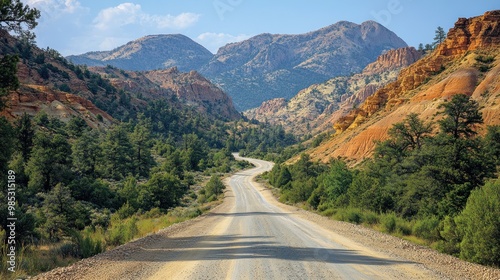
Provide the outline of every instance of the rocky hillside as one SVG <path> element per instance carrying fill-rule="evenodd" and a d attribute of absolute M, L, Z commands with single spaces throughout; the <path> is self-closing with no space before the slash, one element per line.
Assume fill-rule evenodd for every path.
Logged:
<path fill-rule="evenodd" d="M 228 120 L 232 120 L 240 118 L 230 99 L 222 90 L 211 83 L 196 72 L 182 73 L 175 68 L 169 70 L 153 71 L 145 73 L 129 72 L 112 67 L 90 68 L 76 66 L 70 63 L 54 50 L 42 50 L 31 44 L 21 42 L 0 29 L 0 54 L 16 54 L 20 56 L 20 60 L 18 64 L 18 78 L 20 82 L 20 88 L 8 96 L 7 106 L 0 114 L 10 119 L 16 118 L 25 112 L 33 116 L 43 110 L 50 116 L 56 117 L 62 121 L 67 121 L 74 116 L 81 117 L 92 127 L 106 127 L 112 124 L 115 119 L 125 120 L 145 108 L 148 101 L 163 99 L 169 101 L 171 105 L 178 108 L 187 107 L 193 108 L 207 117 Z"/>
<path fill-rule="evenodd" d="M 361 73 L 350 76 L 337 77 L 320 84 L 316 84 L 302 90 L 288 102 L 283 98 L 274 99 L 264 102 L 260 107 L 243 112 L 246 117 L 264 122 L 283 125 L 289 131 L 297 135 L 316 134 L 333 129 L 332 123 L 345 114 L 351 109 L 361 103 L 378 89 L 395 80 L 400 70 L 418 60 L 421 54 L 412 47 L 406 47 L 386 52 L 378 57 L 376 61 L 368 65 Z"/>
<path fill-rule="evenodd" d="M 280 97 L 288 99 L 292 97 L 300 90 L 312 84 L 321 82 L 336 76 L 344 76 L 360 71 L 384 52 L 391 49 L 405 47 L 406 43 L 390 31 L 378 23 L 369 21 L 359 24 L 343 21 L 316 31 L 298 35 L 284 35 L 262 34 L 238 43 L 229 44 L 221 48 L 210 62 L 199 71 L 218 84 L 230 94 L 239 110 L 243 110 L 259 106 L 263 101 Z"/>
<path fill-rule="evenodd" d="M 233 105 L 230 97 L 219 88 L 195 71 L 190 71 L 189 73 L 181 72 L 175 67 L 163 70 L 158 70 L 142 72 L 125 71 L 111 66 L 105 67 L 95 67 L 91 68 L 92 71 L 98 73 L 103 77 L 109 80 L 113 86 L 126 92 L 140 93 L 139 98 L 146 101 L 160 99 L 178 100 L 185 106 L 193 107 L 201 113 L 214 118 L 226 120 L 234 120 L 240 118 L 241 116 Z"/>
<path fill-rule="evenodd" d="M 373 141 L 385 139 L 389 128 L 395 123 L 400 122 L 410 113 L 417 113 L 422 119 L 429 121 L 435 118 L 439 105 L 455 94 L 461 93 L 469 95 L 481 105 L 485 125 L 491 125 L 500 124 L 500 11 L 492 11 L 480 16 L 467 19 L 461 17 L 449 31 L 446 40 L 433 52 L 401 71 L 396 81 L 378 90 L 355 109 L 350 110 L 349 114 L 339 119 L 334 126 L 338 134 L 322 145 L 310 151 L 313 159 L 326 161 L 333 157 L 344 157 L 350 159 L 354 162 L 358 162 L 372 155 L 374 147 Z"/>
<path fill-rule="evenodd" d="M 128 43 L 111 51 L 95 52 L 91 52 L 80 55 L 69 56 L 68 59 L 75 64 L 85 64 L 89 66 L 104 66 L 111 65 L 126 70 L 138 71 L 149 70 L 164 69 L 176 66 L 181 71 L 187 72 L 201 68 L 201 66 L 206 64 L 214 55 L 205 48 L 184 35 L 177 34 L 175 35 L 157 35 L 147 36 Z"/>

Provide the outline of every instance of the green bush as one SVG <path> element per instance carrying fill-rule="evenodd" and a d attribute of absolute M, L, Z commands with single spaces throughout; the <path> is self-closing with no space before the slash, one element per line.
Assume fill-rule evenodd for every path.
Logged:
<path fill-rule="evenodd" d="M 78 246 L 76 244 L 72 243 L 65 243 L 61 245 L 57 250 L 60 256 L 64 257 L 62 258 L 74 257 L 76 257 L 75 258 L 79 256 L 78 250 Z"/>
<path fill-rule="evenodd" d="M 390 214 L 386 214 L 381 217 L 381 223 L 384 230 L 385 231 L 388 233 L 392 233 L 396 231 L 397 219 L 396 215 L 393 213 L 388 213 Z"/>
<path fill-rule="evenodd" d="M 441 252 L 459 257 L 460 252 L 460 243 L 462 238 L 459 233 L 454 218 L 449 216 L 446 216 L 442 223 L 443 228 L 440 232 L 440 236 L 444 239 L 437 242 L 436 249 Z"/>
<path fill-rule="evenodd" d="M 440 240 L 441 237 L 439 231 L 439 227 L 440 221 L 437 216 L 433 216 L 431 217 L 427 217 L 416 221 L 413 227 L 412 232 L 415 236 L 431 241 L 436 241 Z"/>
<path fill-rule="evenodd" d="M 368 225 L 374 225 L 378 223 L 379 223 L 379 217 L 378 215 L 374 213 L 369 211 L 365 211 L 363 219 L 363 222 Z"/>
<path fill-rule="evenodd" d="M 411 222 L 408 221 L 400 218 L 396 218 L 396 232 L 402 235 L 406 235 L 407 236 L 412 234 L 412 227 Z"/>
<path fill-rule="evenodd" d="M 72 243 L 61 246 L 61 256 L 68 256 L 70 255 L 74 257 L 81 258 L 87 258 L 103 252 L 105 248 L 104 244 L 98 239 L 94 240 L 90 235 L 86 234 L 82 235 L 83 234 L 77 231 L 74 231 L 71 233 L 72 237 Z"/>
<path fill-rule="evenodd" d="M 121 209 L 118 209 L 117 213 L 120 219 L 125 219 L 133 215 L 136 211 L 127 201 L 126 203 L 122 205 L 123 206 L 119 208 Z"/>
<path fill-rule="evenodd" d="M 500 266 L 500 180 L 495 180 L 487 183 L 484 187 L 474 190 L 469 197 L 465 208 L 460 215 L 456 217 L 457 228 L 461 233 L 463 238 L 460 244 L 460 257 L 466 260 L 475 262 L 486 265 Z"/>
<path fill-rule="evenodd" d="M 137 235 L 138 231 L 137 224 L 136 226 L 137 219 L 134 217 L 124 221 L 117 219 L 114 220 L 111 226 L 106 233 L 106 243 L 114 246 L 118 246 L 123 244 L 133 239 Z"/>
<path fill-rule="evenodd" d="M 324 216 L 331 217 L 335 215 L 337 211 L 336 209 L 332 208 L 327 208 L 323 210 L 319 213 Z M 320 210 L 319 208 L 318 210 Z"/>
<path fill-rule="evenodd" d="M 359 224 L 363 222 L 363 214 L 360 209 L 349 208 L 347 209 L 342 209 L 338 210 L 334 217 L 335 217 L 335 219 L 352 223 Z"/>

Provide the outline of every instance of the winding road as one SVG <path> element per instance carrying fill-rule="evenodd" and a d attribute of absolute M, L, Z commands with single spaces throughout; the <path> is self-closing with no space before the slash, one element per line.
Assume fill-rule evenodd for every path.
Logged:
<path fill-rule="evenodd" d="M 263 279 L 441 279 L 437 274 L 417 263 L 393 257 L 369 248 L 316 222 L 308 220 L 302 216 L 296 208 L 283 205 L 276 201 L 270 191 L 254 181 L 254 177 L 272 168 L 272 163 L 260 160 L 245 158 L 257 167 L 240 172 L 225 180 L 230 187 L 226 190 L 224 202 L 208 214 L 190 221 L 168 228 L 164 231 L 125 245 L 80 263 L 54 274 L 41 275 L 40 279 L 91 279 Z"/>

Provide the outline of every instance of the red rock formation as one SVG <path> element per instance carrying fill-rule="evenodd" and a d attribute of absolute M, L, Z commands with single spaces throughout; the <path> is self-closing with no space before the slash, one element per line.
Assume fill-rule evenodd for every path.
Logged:
<path fill-rule="evenodd" d="M 19 90 L 10 93 L 9 98 L 6 103 L 6 108 L 0 114 L 10 119 L 14 119 L 25 113 L 31 115 L 35 115 L 42 110 L 52 117 L 57 117 L 62 121 L 67 121 L 74 116 L 83 118 L 89 126 L 96 128 L 102 126 L 108 126 L 113 122 L 113 118 L 108 114 L 97 107 L 90 101 L 82 97 L 72 94 L 60 91 L 53 90 L 46 86 L 32 85 L 23 85 Z M 99 114 L 103 117 L 103 122 L 97 119 Z"/>
<path fill-rule="evenodd" d="M 384 54 L 378 57 L 376 61 L 370 64 L 363 69 L 363 74 L 370 75 L 379 74 L 385 72 L 389 70 L 397 69 L 409 66 L 416 61 L 420 59 L 421 53 L 417 51 L 414 47 L 406 47 L 393 50 L 390 50 Z"/>
<path fill-rule="evenodd" d="M 384 140 L 387 136 L 388 129 L 395 123 L 400 122 L 410 113 L 417 113 L 424 121 L 435 121 L 436 113 L 440 111 L 439 106 L 444 101 L 449 99 L 452 95 L 460 93 L 468 94 L 479 103 L 485 124 L 479 129 L 483 132 L 486 125 L 500 125 L 500 11 L 492 11 L 478 17 L 467 19 L 459 19 L 453 28 L 449 32 L 445 41 L 433 52 L 409 67 L 401 71 L 396 81 L 379 90 L 357 108 L 339 120 L 334 126 L 339 132 L 336 136 L 325 144 L 311 151 L 312 159 L 327 161 L 333 157 L 344 157 L 355 163 L 371 156 L 375 147 L 374 140 Z M 489 59 L 484 63 L 484 57 Z"/>

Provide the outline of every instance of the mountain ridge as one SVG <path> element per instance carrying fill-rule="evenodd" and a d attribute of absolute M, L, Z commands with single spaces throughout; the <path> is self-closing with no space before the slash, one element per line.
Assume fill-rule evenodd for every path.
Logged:
<path fill-rule="evenodd" d="M 238 109 L 246 109 L 259 106 L 262 101 L 279 97 L 289 99 L 298 91 L 312 84 L 321 82 L 333 77 L 361 71 L 365 66 L 375 60 L 378 55 L 388 50 L 401 47 L 407 47 L 406 43 L 390 30 L 373 21 L 367 21 L 361 24 L 346 21 L 342 21 L 320 29 L 301 34 L 274 34 L 264 33 L 240 42 L 229 44 L 219 49 L 214 58 L 199 71 L 225 89 L 232 97 Z"/>
<path fill-rule="evenodd" d="M 45 50 L 18 40 L 6 32 L 0 29 L 0 51 L 4 54 L 20 55 L 20 60 L 17 66 L 17 76 L 21 85 L 17 90 L 9 92 L 6 102 L 7 107 L 2 110 L 1 114 L 11 120 L 20 117 L 24 112 L 32 116 L 42 111 L 65 122 L 74 117 L 80 117 L 90 126 L 95 128 L 99 127 L 104 128 L 108 127 L 118 120 L 124 120 L 145 108 L 148 102 L 158 100 L 165 100 L 173 107 L 177 109 L 186 108 L 194 109 L 207 118 L 214 119 L 235 120 L 241 117 L 234 107 L 230 98 L 219 88 L 198 73 L 192 72 L 184 73 L 175 68 L 163 71 L 155 80 L 149 79 L 139 72 L 129 72 L 109 66 L 105 67 L 81 67 L 71 64 L 56 51 L 49 49 Z M 168 86 L 160 84 L 163 78 Z M 121 82 L 115 81 L 122 76 Z"/>
<path fill-rule="evenodd" d="M 265 33 L 254 36 L 244 41 L 228 44 L 220 48 L 215 55 L 183 35 L 157 35 L 147 36 L 130 42 L 111 51 L 101 52 L 92 52 L 78 56 L 69 56 L 68 59 L 78 64 L 87 64 L 91 66 L 103 66 L 110 65 L 127 70 L 139 70 L 143 71 L 164 69 L 174 66 L 185 72 L 196 70 L 226 91 L 231 96 L 236 107 L 239 111 L 259 106 L 263 101 L 277 97 L 291 98 L 296 92 L 312 84 L 321 82 L 336 76 L 359 72 L 368 64 L 375 60 L 377 56 L 388 50 L 407 46 L 405 42 L 390 30 L 373 21 L 368 21 L 358 24 L 346 21 L 341 21 L 320 29 L 301 34 L 275 34 Z M 166 38 L 182 36 L 184 41 L 175 43 L 174 41 L 165 42 L 160 40 L 154 45 L 155 36 Z M 189 51 L 187 53 L 178 51 L 175 59 L 165 49 L 183 48 Z M 146 54 L 146 49 L 151 49 L 151 54 Z M 184 60 L 192 62 L 179 65 Z"/>
<path fill-rule="evenodd" d="M 485 125 L 500 125 L 500 65 L 499 61 L 500 49 L 500 10 L 486 12 L 480 16 L 466 19 L 461 17 L 449 31 L 445 40 L 432 52 L 410 66 L 402 70 L 395 81 L 380 89 L 370 96 L 358 107 L 352 110 L 333 125 L 337 134 L 318 147 L 309 150 L 312 159 L 326 162 L 330 159 L 340 157 L 348 159 L 354 164 L 358 163 L 371 156 L 375 147 L 374 141 L 386 140 L 388 129 L 395 123 L 400 122 L 410 113 L 416 113 L 425 121 L 434 121 L 440 105 L 453 95 L 461 93 L 469 95 L 481 106 Z"/>
<path fill-rule="evenodd" d="M 283 98 L 272 99 L 264 102 L 259 107 L 245 111 L 244 115 L 249 118 L 264 122 L 283 125 L 287 131 L 301 136 L 309 133 L 316 134 L 327 131 L 332 129 L 332 125 L 335 120 L 347 113 L 349 110 L 362 102 L 379 88 L 394 80 L 401 69 L 417 61 L 422 55 L 412 47 L 406 47 L 389 51 L 379 56 L 376 60 L 365 67 L 361 73 L 350 76 L 336 77 L 320 84 L 315 84 L 301 90 L 291 99 L 287 101 Z"/>
<path fill-rule="evenodd" d="M 111 65 L 125 70 L 140 71 L 162 69 L 166 69 L 175 66 L 183 72 L 187 72 L 198 69 L 212 58 L 213 54 L 205 48 L 188 37 L 181 34 L 160 34 L 145 36 L 129 42 L 110 51 L 94 51 L 79 55 L 73 55 L 66 57 L 72 62 L 76 64 L 85 64 L 89 66 L 104 66 Z"/>

